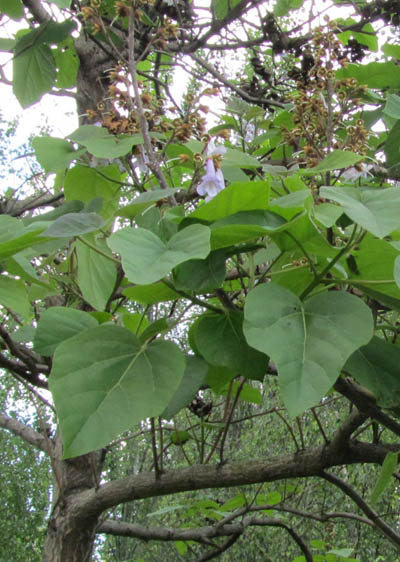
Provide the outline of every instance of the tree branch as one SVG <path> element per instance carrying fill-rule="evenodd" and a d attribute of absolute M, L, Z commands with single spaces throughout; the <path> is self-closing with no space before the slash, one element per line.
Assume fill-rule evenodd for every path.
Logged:
<path fill-rule="evenodd" d="M 48 453 L 48 440 L 41 434 L 37 432 L 28 426 L 19 421 L 4 414 L 0 413 L 0 427 L 1 427 L 10 431 L 15 435 L 22 438 L 23 440 L 37 448 L 47 453 Z"/>
<path fill-rule="evenodd" d="M 377 512 L 371 508 L 368 504 L 349 484 L 335 475 L 332 474 L 322 470 L 321 477 L 341 489 L 365 514 L 374 525 L 378 529 L 400 550 L 400 534 L 396 533 L 387 523 L 383 521 Z"/>
<path fill-rule="evenodd" d="M 47 21 L 51 20 L 51 16 L 44 8 L 39 0 L 23 0 L 24 5 L 30 12 L 38 23 L 44 23 Z"/>
<path fill-rule="evenodd" d="M 204 544 L 212 544 L 210 539 L 226 536 L 241 536 L 249 526 L 275 526 L 283 528 L 288 532 L 299 546 L 305 556 L 307 561 L 312 562 L 311 554 L 306 545 L 298 533 L 283 521 L 276 518 L 259 518 L 255 516 L 248 516 L 239 522 L 222 525 L 212 525 L 194 528 L 189 528 L 177 529 L 165 527 L 149 527 L 136 524 L 125 523 L 120 521 L 108 520 L 102 523 L 97 532 L 114 535 L 134 538 L 147 541 L 149 540 L 168 541 L 185 541 L 192 540 Z"/>
<path fill-rule="evenodd" d="M 104 484 L 96 490 L 87 490 L 78 495 L 73 508 L 78 518 L 87 518 L 100 514 L 105 510 L 119 504 L 134 500 L 196 490 L 222 488 L 268 482 L 284 479 L 313 476 L 319 476 L 324 469 L 345 464 L 366 463 L 381 464 L 389 450 L 397 451 L 399 446 L 394 444 L 389 445 L 354 442 L 350 442 L 347 447 L 338 450 L 335 456 L 331 455 L 328 447 L 311 447 L 295 454 L 255 460 L 250 465 L 247 461 L 227 463 L 222 466 L 196 465 L 166 472 L 157 481 L 153 472 L 139 474 Z"/>

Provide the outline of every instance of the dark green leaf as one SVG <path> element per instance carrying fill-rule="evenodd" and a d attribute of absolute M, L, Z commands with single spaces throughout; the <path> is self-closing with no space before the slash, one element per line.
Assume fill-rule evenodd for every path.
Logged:
<path fill-rule="evenodd" d="M 103 311 L 114 289 L 117 277 L 116 264 L 102 254 L 112 255 L 104 240 L 95 240 L 93 236 L 89 238 L 90 243 L 102 252 L 101 254 L 88 246 L 80 240 L 76 241 L 77 261 L 77 275 L 76 280 L 84 298 L 94 309 Z"/>
<path fill-rule="evenodd" d="M 207 291 L 220 287 L 225 278 L 226 273 L 225 264 L 227 257 L 225 251 L 215 251 L 210 253 L 206 259 L 202 260 L 190 260 L 181 264 L 175 268 L 173 273 L 174 279 L 174 286 L 180 290 Z"/>
<path fill-rule="evenodd" d="M 248 345 L 243 334 L 243 314 L 240 312 L 230 312 L 229 314 L 211 315 L 206 315 L 200 319 L 194 334 L 196 346 L 202 356 L 211 364 L 217 366 L 223 366 L 229 368 L 237 373 L 252 379 L 262 380 L 266 372 L 269 360 L 268 356 L 254 349 Z"/>
<path fill-rule="evenodd" d="M 35 150 L 36 157 L 43 168 L 48 173 L 52 172 L 56 173 L 63 170 L 68 167 L 70 163 L 82 153 L 82 151 L 76 151 L 71 143 L 59 138 L 49 137 L 35 137 L 32 142 L 32 145 Z"/>
<path fill-rule="evenodd" d="M 186 361 L 186 367 L 184 375 L 180 384 L 168 405 L 161 415 L 161 417 L 169 420 L 179 412 L 183 408 L 188 405 L 195 396 L 197 392 L 205 383 L 209 368 L 209 364 L 199 357 L 193 356 L 187 356 Z"/>
<path fill-rule="evenodd" d="M 53 56 L 50 48 L 44 44 L 41 44 L 27 49 L 13 59 L 13 92 L 24 109 L 38 101 L 44 93 L 50 91 L 55 82 L 56 76 L 56 68 Z"/>
<path fill-rule="evenodd" d="M 58 346 L 54 356 L 53 367 L 49 381 L 60 423 L 64 444 L 64 457 L 78 456 L 105 446 L 122 432 L 127 430 L 143 419 L 160 415 L 167 405 L 178 387 L 185 370 L 185 357 L 174 343 L 163 341 L 154 342 L 146 346 L 142 346 L 137 338 L 126 329 L 113 325 L 103 325 L 84 332 Z"/>

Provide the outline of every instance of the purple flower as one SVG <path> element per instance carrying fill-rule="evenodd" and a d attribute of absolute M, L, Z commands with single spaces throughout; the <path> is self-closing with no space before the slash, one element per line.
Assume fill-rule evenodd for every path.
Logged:
<path fill-rule="evenodd" d="M 213 141 L 210 141 L 207 151 L 208 157 L 206 161 L 206 172 L 197 188 L 197 193 L 200 195 L 206 195 L 205 200 L 207 202 L 209 201 L 225 188 L 225 184 L 223 174 L 219 167 L 216 171 L 214 162 L 212 158 L 213 155 L 223 155 L 226 151 L 224 146 L 215 147 Z"/>
<path fill-rule="evenodd" d="M 197 188 L 197 193 L 200 195 L 206 195 L 205 201 L 208 202 L 214 197 L 221 191 L 223 190 L 225 186 L 223 174 L 221 169 L 216 170 L 212 158 L 208 158 L 206 162 L 206 173 L 203 177 L 201 182 Z"/>

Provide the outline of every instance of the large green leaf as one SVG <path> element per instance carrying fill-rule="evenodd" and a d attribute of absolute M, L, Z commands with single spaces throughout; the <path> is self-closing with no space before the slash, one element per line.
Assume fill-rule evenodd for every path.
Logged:
<path fill-rule="evenodd" d="M 270 187 L 268 182 L 264 181 L 258 181 L 254 182 L 241 182 L 233 183 L 220 192 L 217 196 L 207 203 L 200 206 L 188 216 L 209 221 L 214 221 L 228 216 L 241 211 L 260 209 L 267 209 L 269 204 Z"/>
<path fill-rule="evenodd" d="M 122 216 L 131 219 L 135 217 L 138 213 L 142 213 L 146 209 L 150 207 L 160 200 L 175 194 L 180 189 L 174 188 L 169 188 L 165 190 L 159 189 L 143 193 L 134 199 L 132 201 L 130 204 L 120 208 L 118 211 L 118 216 Z"/>
<path fill-rule="evenodd" d="M 373 337 L 370 342 L 353 353 L 346 363 L 344 369 L 348 373 L 362 385 L 371 391 L 376 398 L 379 405 L 388 408 L 400 406 L 400 376 L 399 372 L 400 356 L 400 347 L 385 341 L 377 337 Z"/>
<path fill-rule="evenodd" d="M 93 199 L 100 198 L 104 201 L 100 215 L 106 218 L 113 216 L 118 207 L 118 203 L 120 187 L 118 183 L 121 179 L 121 175 L 117 164 L 105 167 L 93 168 L 81 166 L 75 166 L 67 172 L 64 183 L 64 190 L 66 201 L 79 200 L 86 204 L 90 203 Z"/>
<path fill-rule="evenodd" d="M 166 302 L 180 298 L 180 294 L 170 288 L 162 282 L 158 282 L 152 284 L 129 287 L 123 290 L 123 295 L 132 300 L 145 305 L 150 305 L 162 302 Z"/>
<path fill-rule="evenodd" d="M 58 345 L 64 341 L 90 328 L 98 327 L 98 321 L 87 313 L 76 309 L 64 307 L 51 307 L 42 313 L 35 333 L 34 344 L 34 350 L 45 356 L 49 356 L 53 354 Z"/>
<path fill-rule="evenodd" d="M 118 137 L 109 133 L 106 128 L 93 125 L 83 125 L 69 136 L 70 139 L 86 147 L 89 152 L 98 158 L 117 158 L 125 155 L 132 150 L 132 146 L 143 143 L 143 138 L 141 134 L 129 135 L 125 135 Z"/>
<path fill-rule="evenodd" d="M 279 375 L 279 382 L 285 404 L 292 416 L 298 415 L 319 401 L 334 383 L 348 357 L 357 349 L 368 342 L 373 334 L 373 320 L 371 312 L 361 299 L 344 292 L 327 292 L 310 298 L 303 304 L 298 297 L 283 287 L 270 283 L 255 288 L 247 297 L 245 307 L 244 333 L 250 345 L 270 356 L 277 366 Z"/>
<path fill-rule="evenodd" d="M 206 315 L 200 319 L 196 326 L 194 333 L 195 343 L 200 354 L 212 365 L 226 367 L 231 369 L 237 373 L 252 379 L 262 380 L 265 375 L 269 359 L 264 353 L 261 353 L 248 345 L 243 334 L 243 313 L 238 311 L 225 314 L 220 314 Z"/>
<path fill-rule="evenodd" d="M 372 62 L 368 64 L 351 64 L 337 71 L 336 75 L 338 79 L 349 78 L 355 78 L 361 84 L 365 84 L 371 88 L 383 89 L 388 88 L 400 89 L 400 69 L 395 62 L 389 61 L 391 62 Z"/>
<path fill-rule="evenodd" d="M 148 284 L 159 280 L 165 276 L 177 265 L 191 259 L 205 259 L 210 251 L 210 231 L 208 227 L 197 224 L 183 229 L 171 237 L 166 243 L 153 233 L 143 228 L 125 228 L 114 234 L 108 240 L 108 244 L 112 250 L 121 255 L 123 268 L 129 280 L 138 284 Z"/>
<path fill-rule="evenodd" d="M 323 173 L 329 171 L 346 168 L 350 167 L 357 163 L 361 161 L 364 157 L 358 154 L 349 151 L 339 150 L 334 150 L 329 154 L 316 166 L 312 168 L 308 169 L 301 170 L 302 175 L 312 175 L 316 173 Z"/>
<path fill-rule="evenodd" d="M 186 368 L 180 384 L 165 410 L 162 412 L 161 417 L 166 419 L 170 419 L 190 402 L 194 397 L 199 389 L 205 382 L 210 365 L 200 357 L 192 356 L 188 356 L 186 359 Z"/>
<path fill-rule="evenodd" d="M 43 168 L 48 173 L 52 172 L 56 173 L 63 170 L 68 167 L 72 160 L 78 157 L 83 151 L 76 151 L 71 143 L 59 138 L 49 137 L 35 137 L 32 142 L 36 157 Z"/>
<path fill-rule="evenodd" d="M 356 282 L 358 287 L 375 298 L 379 301 L 384 303 L 388 301 L 382 300 L 386 296 L 397 300 L 397 306 L 395 302 L 388 302 L 389 305 L 399 309 L 400 301 L 400 290 L 394 278 L 394 271 L 395 261 L 400 253 L 388 241 L 375 239 L 368 234 L 363 240 L 357 250 L 353 250 L 352 256 L 355 261 L 353 270 L 348 262 L 348 273 L 352 283 Z"/>
<path fill-rule="evenodd" d="M 211 245 L 213 249 L 218 249 L 268 235 L 274 232 L 278 232 L 287 228 L 289 224 L 284 218 L 277 214 L 269 211 L 255 210 L 253 211 L 242 211 L 216 221 L 211 226 Z"/>
<path fill-rule="evenodd" d="M 57 238 L 67 238 L 81 235 L 98 230 L 104 225 L 104 219 L 95 213 L 69 213 L 57 218 L 42 235 Z"/>
<path fill-rule="evenodd" d="M 117 274 L 116 264 L 111 260 L 106 258 L 103 254 L 112 254 L 103 240 L 95 240 L 91 236 L 89 239 L 92 246 L 98 248 L 101 253 L 97 252 L 86 244 L 80 241 L 76 241 L 77 263 L 77 275 L 76 280 L 84 299 L 97 310 L 104 310 L 105 307 L 113 291 L 116 282 Z"/>
<path fill-rule="evenodd" d="M 57 48 L 52 50 L 58 72 L 57 73 L 56 85 L 58 88 L 65 89 L 74 87 L 76 84 L 77 75 L 79 67 L 79 58 L 72 38 L 68 38 L 57 46 Z"/>
<path fill-rule="evenodd" d="M 185 356 L 173 342 L 157 341 L 143 347 L 139 341 L 129 330 L 115 325 L 103 325 L 84 332 L 60 345 L 55 352 L 49 383 L 53 396 L 64 441 L 64 457 L 70 457 L 80 455 L 105 446 L 118 435 L 143 419 L 160 415 L 166 407 L 177 389 L 184 373 L 185 365 Z"/>
<path fill-rule="evenodd" d="M 36 227 L 26 228 L 22 221 L 7 215 L 0 215 L 0 260 L 6 259 L 33 245 L 43 243 L 43 238 L 41 235 L 45 227 L 39 225 Z"/>
<path fill-rule="evenodd" d="M 51 50 L 47 44 L 39 44 L 27 49 L 14 57 L 13 62 L 13 92 L 24 109 L 38 101 L 44 93 L 50 91 L 55 82 L 56 76 L 56 68 L 54 59 Z"/>
<path fill-rule="evenodd" d="M 394 187 L 392 188 L 369 190 L 358 189 L 355 187 L 322 187 L 320 190 L 321 195 L 340 204 L 348 216 L 355 222 L 379 238 L 383 238 L 392 232 L 400 226 L 400 190 Z"/>

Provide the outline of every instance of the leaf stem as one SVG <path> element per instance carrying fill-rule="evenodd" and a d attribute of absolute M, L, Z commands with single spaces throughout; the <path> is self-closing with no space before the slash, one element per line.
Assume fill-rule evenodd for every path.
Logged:
<path fill-rule="evenodd" d="M 299 298 L 302 300 L 321 282 L 329 271 L 337 262 L 344 255 L 348 252 L 353 244 L 357 229 L 357 225 L 355 225 L 349 239 L 345 246 L 344 246 L 320 273 L 315 278 L 303 291 Z"/>
<path fill-rule="evenodd" d="M 96 246 L 80 236 L 77 236 L 76 238 L 94 251 L 117 264 L 120 265 L 120 260 L 119 260 L 113 256 L 104 252 L 97 247 Z"/>

